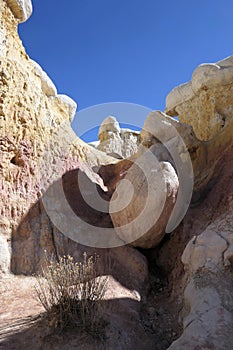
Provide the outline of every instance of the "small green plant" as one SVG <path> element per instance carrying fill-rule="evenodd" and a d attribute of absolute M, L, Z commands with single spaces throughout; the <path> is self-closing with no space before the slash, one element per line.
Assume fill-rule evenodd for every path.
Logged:
<path fill-rule="evenodd" d="M 59 257 L 58 262 L 54 259 L 49 259 L 46 255 L 46 265 L 41 274 L 37 276 L 37 282 L 35 289 L 39 300 L 47 312 L 51 328 L 58 328 L 62 331 L 73 328 L 88 332 L 88 333 L 100 337 L 106 324 L 101 315 L 101 301 L 103 298 L 106 290 L 107 276 L 98 276 L 99 259 L 96 255 L 88 258 L 86 253 L 83 254 L 83 262 L 74 262 L 73 257 L 69 256 Z"/>

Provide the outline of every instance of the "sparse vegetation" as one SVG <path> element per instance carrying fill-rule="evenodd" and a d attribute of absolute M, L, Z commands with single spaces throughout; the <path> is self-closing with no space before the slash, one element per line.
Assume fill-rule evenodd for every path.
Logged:
<path fill-rule="evenodd" d="M 37 284 L 35 288 L 39 300 L 47 312 L 50 326 L 55 329 L 59 329 L 63 331 L 74 328 L 97 337 L 103 337 L 106 323 L 101 314 L 101 309 L 100 305 L 106 290 L 107 276 L 98 276 L 98 271 L 100 259 L 96 256 L 92 256 L 88 258 L 86 253 L 83 254 L 83 262 L 74 262 L 73 257 L 69 256 L 60 257 L 58 260 L 46 258 L 46 266 L 42 270 L 41 275 L 37 276 Z"/>

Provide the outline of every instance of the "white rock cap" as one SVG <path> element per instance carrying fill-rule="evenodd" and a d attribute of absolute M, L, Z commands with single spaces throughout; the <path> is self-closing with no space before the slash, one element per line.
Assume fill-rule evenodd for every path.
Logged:
<path fill-rule="evenodd" d="M 99 130 L 98 135 L 99 137 L 102 133 L 112 131 L 110 132 L 116 133 L 120 133 L 121 130 L 119 124 L 117 120 L 114 116 L 109 116 L 105 118 L 101 124 Z"/>
<path fill-rule="evenodd" d="M 66 95 L 60 94 L 58 94 L 57 97 L 58 99 L 69 106 L 69 113 L 70 121 L 71 123 L 76 113 L 77 108 L 77 104 L 73 99 Z"/>
<path fill-rule="evenodd" d="M 51 97 L 59 99 L 61 102 L 66 104 L 69 108 L 69 119 L 71 123 L 76 113 L 77 107 L 77 103 L 72 99 L 69 96 L 61 94 L 57 94 L 57 91 L 56 87 L 52 81 L 47 74 L 38 63 L 33 60 L 30 60 L 32 64 L 34 71 L 35 74 L 40 77 L 41 81 L 41 85 L 42 91 L 47 97 Z"/>
<path fill-rule="evenodd" d="M 33 10 L 32 1 L 30 0 L 6 0 L 7 4 L 11 10 L 13 14 L 21 23 L 26 21 L 31 15 Z"/>
<path fill-rule="evenodd" d="M 224 85 L 233 84 L 233 56 L 229 56 L 223 60 L 219 61 L 216 63 L 207 63 L 199 65 L 193 72 L 191 81 L 187 83 L 180 85 L 176 87 L 167 95 L 165 113 L 173 113 L 176 107 L 184 102 L 192 99 L 202 89 L 206 89 Z"/>
<path fill-rule="evenodd" d="M 42 90 L 47 97 L 56 96 L 57 94 L 57 90 L 54 84 L 47 74 L 38 63 L 33 60 L 30 60 L 33 66 L 35 74 L 38 75 L 41 79 L 41 84 Z"/>

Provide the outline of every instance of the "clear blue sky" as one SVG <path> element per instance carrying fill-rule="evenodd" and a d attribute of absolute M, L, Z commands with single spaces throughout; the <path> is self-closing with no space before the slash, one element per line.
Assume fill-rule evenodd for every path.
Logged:
<path fill-rule="evenodd" d="M 32 17 L 26 22 L 19 26 L 20 35 L 30 57 L 39 62 L 57 86 L 59 93 L 66 93 L 79 103 L 79 110 L 97 104 L 116 101 L 135 103 L 146 106 L 152 109 L 164 109 L 166 96 L 173 87 L 189 80 L 194 69 L 198 64 L 206 62 L 214 62 L 233 54 L 233 27 L 232 23 L 233 1 L 229 0 L 218 1 L 200 0 L 191 1 L 185 0 L 162 0 L 71 0 L 67 1 L 51 0 L 33 0 L 34 10 Z M 144 120 L 136 120 L 137 124 L 141 125 Z"/>

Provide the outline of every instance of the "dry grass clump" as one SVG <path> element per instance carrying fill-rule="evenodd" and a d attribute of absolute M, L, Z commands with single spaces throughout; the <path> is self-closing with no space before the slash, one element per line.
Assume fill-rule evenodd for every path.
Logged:
<path fill-rule="evenodd" d="M 101 302 L 106 290 L 107 276 L 98 276 L 99 257 L 95 256 L 88 258 L 86 253 L 83 254 L 83 262 L 75 262 L 71 256 L 60 257 L 58 261 L 46 258 L 46 266 L 42 270 L 41 275 L 37 276 L 37 284 L 35 287 L 39 300 L 47 312 L 50 322 L 50 326 L 63 331 L 69 329 L 75 328 L 93 335 L 100 337 L 103 333 L 106 324 L 101 315 Z"/>

